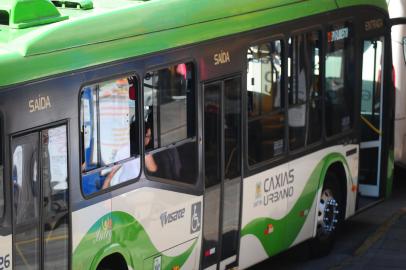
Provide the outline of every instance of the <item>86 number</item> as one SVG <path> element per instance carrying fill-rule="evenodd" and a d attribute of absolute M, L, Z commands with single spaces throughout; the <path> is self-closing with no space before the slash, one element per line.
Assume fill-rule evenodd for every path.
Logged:
<path fill-rule="evenodd" d="M 9 268 L 11 263 L 10 262 L 10 254 L 8 254 L 3 257 L 4 256 L 0 256 L 0 270 L 8 269 Z"/>

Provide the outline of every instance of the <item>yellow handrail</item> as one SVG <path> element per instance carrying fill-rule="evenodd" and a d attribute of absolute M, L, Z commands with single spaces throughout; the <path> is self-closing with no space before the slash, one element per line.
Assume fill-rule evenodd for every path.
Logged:
<path fill-rule="evenodd" d="M 363 116 L 361 114 L 361 118 L 367 126 L 380 136 L 382 136 L 382 132 L 378 129 L 369 121 Z"/>

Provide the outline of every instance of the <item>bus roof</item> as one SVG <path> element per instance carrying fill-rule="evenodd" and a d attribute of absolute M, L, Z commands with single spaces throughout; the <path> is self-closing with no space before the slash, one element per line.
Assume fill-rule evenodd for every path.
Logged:
<path fill-rule="evenodd" d="M 39 19 L 38 23 L 33 22 L 34 11 L 27 19 L 27 24 L 15 24 L 11 20 L 24 20 L 27 12 L 19 14 L 12 9 L 16 7 L 14 0 L 4 0 L 0 5 L 0 26 L 0 87 L 15 84 L 69 71 L 163 50 L 257 28 L 348 6 L 361 5 L 372 5 L 387 10 L 386 0 L 261 0 L 257 1 L 243 0 L 226 1 L 222 0 L 157 0 L 145 1 L 123 0 L 93 0 L 93 6 L 88 9 L 66 8 L 50 8 L 56 10 L 55 20 L 48 20 L 52 11 Z M 39 3 L 49 0 L 24 0 L 23 2 L 31 2 L 30 11 Z M 4 13 L 10 18 L 10 23 L 4 23 Z M 79 3 L 89 4 L 90 0 L 80 0 Z M 55 1 L 61 3 L 65 0 Z"/>

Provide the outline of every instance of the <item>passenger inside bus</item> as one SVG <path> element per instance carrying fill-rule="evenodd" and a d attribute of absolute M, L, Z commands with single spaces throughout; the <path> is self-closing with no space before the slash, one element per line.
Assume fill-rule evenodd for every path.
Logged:
<path fill-rule="evenodd" d="M 128 76 L 106 81 L 85 87 L 82 91 L 81 106 L 81 127 L 83 145 L 82 154 L 82 189 L 85 194 L 89 195 L 102 189 L 127 181 L 134 179 L 139 175 L 140 171 L 139 146 L 138 131 L 140 126 L 137 114 L 136 86 L 138 85 L 137 80 L 135 76 Z M 127 171 L 126 167 L 133 168 Z"/>
<path fill-rule="evenodd" d="M 128 181 L 130 179 L 135 179 L 138 175 L 140 170 L 140 166 L 139 157 L 138 157 L 130 161 L 114 166 L 104 181 L 102 188 L 103 189 Z M 152 155 L 147 153 L 145 156 L 145 166 L 148 171 L 152 173 L 156 172 L 158 168 Z M 131 148 L 130 144 L 125 146 L 117 152 L 116 159 L 120 160 L 124 159 L 128 156 L 128 152 Z M 146 147 L 150 144 L 151 138 L 151 129 L 146 123 L 145 132 L 145 136 L 144 143 Z M 134 137 L 136 132 L 134 121 L 131 126 L 130 133 L 130 137 Z"/>

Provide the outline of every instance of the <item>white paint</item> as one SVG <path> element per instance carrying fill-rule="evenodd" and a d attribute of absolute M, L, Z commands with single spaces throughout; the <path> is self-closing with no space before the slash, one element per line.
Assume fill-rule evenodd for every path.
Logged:
<path fill-rule="evenodd" d="M 8 270 L 9 269 L 11 270 L 12 268 L 12 236 L 10 235 L 6 236 L 0 236 L 0 259 L 1 257 L 3 262 L 4 263 L 0 264 L 0 269 Z M 8 267 L 6 268 L 7 265 L 4 264 L 5 257 L 9 264 Z"/>
<path fill-rule="evenodd" d="M 316 227 L 316 211 L 321 193 L 321 179 L 317 179 L 319 183 L 318 187 L 314 190 L 307 194 L 302 194 L 304 189 L 312 174 L 315 168 L 323 158 L 332 153 L 340 153 L 346 160 L 348 167 L 344 166 L 347 177 L 341 180 L 346 181 L 347 189 L 347 206 L 345 214 L 346 218 L 353 215 L 355 211 L 356 191 L 352 192 L 352 186 L 358 184 L 358 175 L 359 145 L 338 145 L 321 150 L 279 166 L 244 179 L 242 222 L 242 228 L 256 218 L 267 217 L 274 219 L 283 219 L 293 208 L 300 196 L 312 196 L 313 203 L 310 209 L 301 209 L 301 211 L 307 212 L 305 223 L 292 245 L 295 245 L 308 239 L 315 235 Z M 290 184 L 294 189 L 293 195 L 277 202 L 266 206 L 260 203 L 260 197 L 264 195 L 264 179 L 268 178 L 282 172 L 288 172 L 294 170 L 294 181 Z M 241 240 L 239 263 L 241 269 L 248 267 L 265 259 L 268 257 L 261 243 L 254 236 L 246 235 Z M 345 153 L 356 148 L 356 153 L 347 157 Z M 285 225 L 289 228 L 289 224 Z"/>
<path fill-rule="evenodd" d="M 239 269 L 244 269 L 249 267 L 255 264 L 268 258 L 267 254 L 263 248 L 261 242 L 255 236 L 251 235 L 246 235 L 241 238 L 240 246 Z"/>
<path fill-rule="evenodd" d="M 232 256 L 226 259 L 221 261 L 220 264 L 219 270 L 225 270 L 227 265 L 228 265 L 236 261 L 236 255 L 235 255 L 233 256 Z"/>
<path fill-rule="evenodd" d="M 268 205 L 264 205 L 264 196 L 267 194 L 264 194 L 264 181 L 282 173 L 282 174 L 289 171 L 288 164 L 284 164 L 275 168 L 260 173 L 245 179 L 244 180 L 243 200 L 242 221 L 242 229 L 250 222 L 255 219 L 259 217 L 269 217 L 275 219 L 279 219 L 283 218 L 286 214 L 287 210 L 287 200 L 280 200 L 274 203 L 269 203 Z"/>
<path fill-rule="evenodd" d="M 193 239 L 200 237 L 202 226 L 200 226 L 200 231 L 193 233 L 191 231 L 192 209 L 192 204 L 201 202 L 201 212 L 203 208 L 202 196 L 196 196 L 159 189 L 147 188 L 143 188 L 112 198 L 112 211 L 120 211 L 125 212 L 133 216 L 143 227 L 150 238 L 152 243 L 158 251 L 168 250 L 175 246 Z M 161 216 L 164 213 L 171 213 L 185 209 L 182 217 L 174 221 L 162 225 Z M 190 246 L 184 246 L 184 248 L 171 250 L 171 256 L 177 256 L 184 252 Z M 200 217 L 203 218 L 203 212 Z"/>
<path fill-rule="evenodd" d="M 209 267 L 205 268 L 205 270 L 217 270 L 217 264 L 215 264 Z"/>
<path fill-rule="evenodd" d="M 78 211 L 72 212 L 72 246 L 73 252 L 88 231 L 101 217 L 111 212 L 111 200 L 107 200 L 102 202 L 101 202 L 82 209 Z"/>

